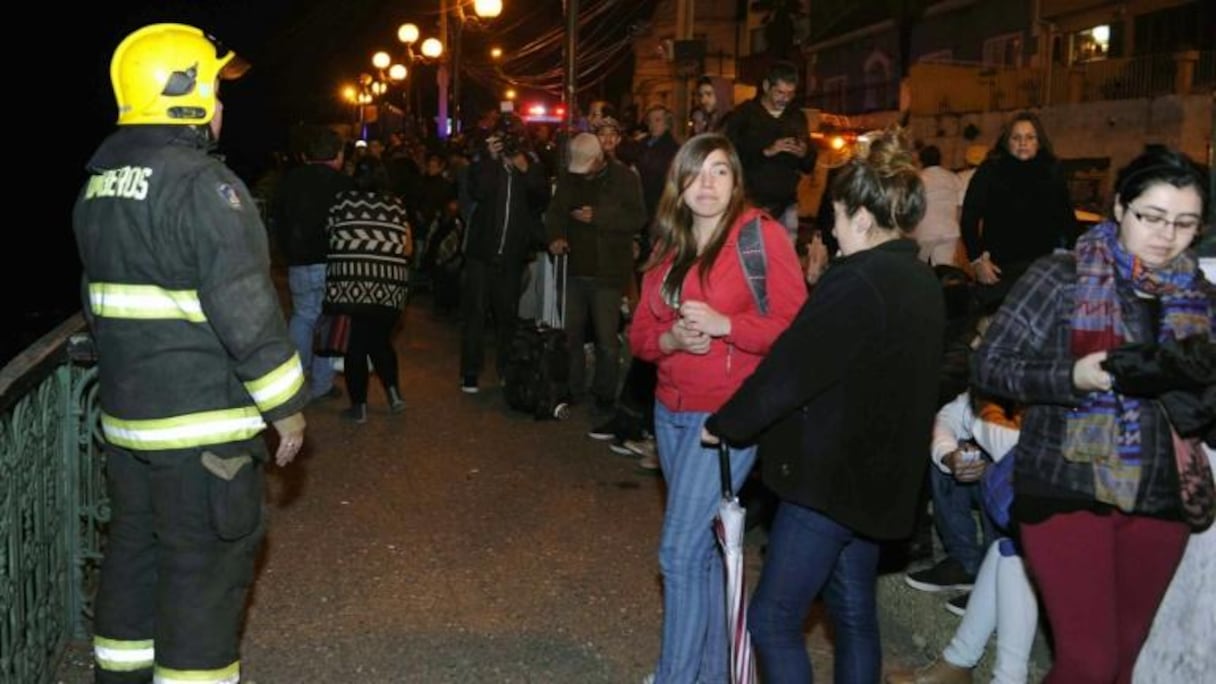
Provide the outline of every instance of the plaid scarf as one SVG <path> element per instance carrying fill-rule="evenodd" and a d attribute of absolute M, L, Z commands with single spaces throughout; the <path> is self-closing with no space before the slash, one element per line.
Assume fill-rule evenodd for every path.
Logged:
<path fill-rule="evenodd" d="M 1197 259 L 1187 250 L 1161 268 L 1150 269 L 1124 249 L 1117 239 L 1117 224 L 1103 221 L 1078 240 L 1075 251 L 1077 274 L 1076 300 L 1072 320 L 1071 349 L 1077 359 L 1093 352 L 1114 349 L 1131 338 L 1121 313 L 1116 283 L 1127 282 L 1138 292 L 1158 298 L 1162 305 L 1163 315 L 1157 341 L 1178 340 L 1195 335 L 1211 336 L 1211 314 L 1207 300 L 1197 283 Z M 1141 439 L 1142 401 L 1113 391 L 1089 392 L 1080 408 L 1069 415 L 1063 448 L 1064 457 L 1070 461 L 1088 463 L 1093 465 L 1095 499 L 1128 512 L 1133 512 L 1141 475 Z"/>

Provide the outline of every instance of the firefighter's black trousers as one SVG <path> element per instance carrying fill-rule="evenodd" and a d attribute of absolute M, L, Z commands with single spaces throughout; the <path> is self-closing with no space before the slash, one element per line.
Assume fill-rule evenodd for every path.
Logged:
<path fill-rule="evenodd" d="M 266 448 L 260 437 L 250 441 L 168 451 L 136 451 L 107 447 L 107 478 L 112 510 L 96 608 L 95 634 L 103 640 L 121 642 L 153 641 L 156 667 L 201 673 L 229 667 L 238 661 L 239 630 L 247 590 L 252 581 L 255 556 L 264 534 L 262 465 L 266 459 Z M 125 672 L 107 669 L 98 662 L 96 682 L 146 682 L 152 679 L 151 667 Z"/>

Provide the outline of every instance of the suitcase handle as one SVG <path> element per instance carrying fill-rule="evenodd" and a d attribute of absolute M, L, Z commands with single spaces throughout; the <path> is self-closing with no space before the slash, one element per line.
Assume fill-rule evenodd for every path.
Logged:
<path fill-rule="evenodd" d="M 550 255 L 553 267 L 553 281 L 552 285 L 554 296 L 554 307 L 544 307 L 543 322 L 556 329 L 563 329 L 566 315 L 566 296 L 568 261 L 568 255 L 564 253 L 556 255 Z"/>

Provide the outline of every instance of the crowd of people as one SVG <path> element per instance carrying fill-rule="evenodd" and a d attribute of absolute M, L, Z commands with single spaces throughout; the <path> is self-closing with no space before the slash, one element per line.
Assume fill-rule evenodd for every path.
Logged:
<path fill-rule="evenodd" d="M 701 78 L 686 140 L 671 110 L 656 103 L 634 128 L 606 101 L 593 102 L 581 131 L 536 133 L 511 116 L 491 112 L 455 146 L 428 149 L 419 140 L 344 141 L 329 127 L 307 128 L 296 162 L 272 185 L 266 231 L 249 191 L 211 152 L 222 130 L 221 80 L 239 76 L 242 60 L 193 27 L 158 23 L 129 35 L 112 57 L 120 126 L 95 153 L 74 217 L 85 273 L 85 309 L 100 351 L 102 419 L 114 511 L 97 604 L 95 648 L 98 681 L 239 682 L 239 624 L 261 534 L 261 468 L 268 455 L 260 434 L 269 422 L 280 435 L 275 461 L 287 465 L 303 445 L 306 403 L 340 398 L 332 359 L 313 353 L 324 316 L 349 317 L 342 372 L 351 422 L 368 421 L 369 374 L 375 369 L 390 413 L 407 411 L 393 339 L 411 287 L 428 286 L 437 309 L 457 314 L 462 337 L 457 388 L 472 395 L 486 386 L 485 353 L 492 346 L 499 385 L 511 359 L 530 263 L 563 255 L 569 403 L 588 406 L 589 433 L 665 479 L 667 494 L 658 557 L 663 586 L 663 625 L 652 683 L 726 682 L 730 655 L 723 571 L 711 527 L 721 491 L 715 453 L 726 444 L 731 487 L 741 489 L 754 469 L 777 503 L 748 623 L 764 682 L 801 684 L 813 678 L 802 627 L 813 600 L 824 597 L 835 632 L 836 681 L 872 684 L 883 677 L 876 585 L 882 548 L 912 535 L 929 497 L 947 558 L 906 576 L 916 590 L 972 589 L 949 603 L 964 619 L 937 661 L 887 682 L 969 682 L 991 633 L 999 635 L 995 682 L 1024 682 L 1041 600 L 1055 651 L 1049 682 L 1127 682 L 1192 532 L 1211 526 L 1216 497 L 1206 449 L 1216 446 L 1216 289 L 1199 268 L 1195 250 L 1210 208 L 1205 173 L 1178 151 L 1151 146 L 1117 174 L 1111 218 L 1080 234 L 1046 130 L 1034 113 L 1017 113 L 987 152 L 968 150 L 968 178 L 942 167 L 942 153 L 895 128 L 869 135 L 825 190 L 830 217 L 801 236 L 796 187 L 818 156 L 797 101 L 798 71 L 784 62 L 770 66 L 754 98 L 733 107 L 722 78 Z M 270 278 L 270 243 L 287 264 L 291 318 L 285 324 Z"/>

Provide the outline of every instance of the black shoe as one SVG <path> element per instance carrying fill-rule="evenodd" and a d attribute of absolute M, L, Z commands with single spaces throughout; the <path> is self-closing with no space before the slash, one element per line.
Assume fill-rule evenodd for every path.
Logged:
<path fill-rule="evenodd" d="M 357 424 L 362 424 L 367 422 L 367 407 L 365 403 L 352 405 L 352 406 L 340 413 L 342 418 L 353 422 Z"/>
<path fill-rule="evenodd" d="M 617 437 L 619 424 L 615 416 L 604 423 L 599 425 L 588 431 L 588 437 L 595 440 L 603 441 L 612 440 Z"/>
<path fill-rule="evenodd" d="M 336 386 L 332 386 L 329 390 L 319 395 L 315 396 L 310 399 L 310 402 L 322 402 L 335 399 L 340 399 L 343 395 L 342 390 Z"/>
<path fill-rule="evenodd" d="M 476 394 L 479 392 L 478 381 L 477 377 L 473 375 L 467 375 L 462 378 L 461 391 L 467 394 Z"/>
<path fill-rule="evenodd" d="M 957 616 L 961 617 L 965 615 L 969 599 L 970 592 L 966 592 L 950 599 L 945 603 L 946 610 Z"/>
<path fill-rule="evenodd" d="M 950 590 L 971 590 L 976 577 L 967 573 L 961 564 L 953 558 L 946 558 L 930 568 L 905 574 L 905 582 L 911 587 L 922 591 L 935 592 Z"/>

